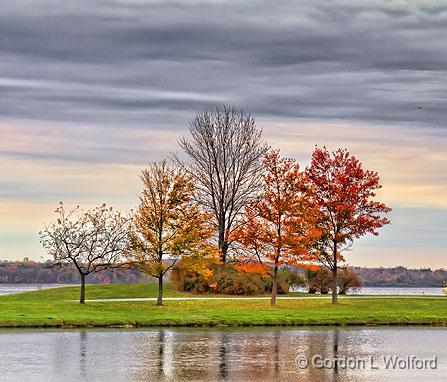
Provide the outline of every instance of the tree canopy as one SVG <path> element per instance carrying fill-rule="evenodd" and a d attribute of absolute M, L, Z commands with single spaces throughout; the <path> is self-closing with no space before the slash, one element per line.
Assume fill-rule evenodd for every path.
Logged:
<path fill-rule="evenodd" d="M 140 200 L 140 204 L 134 216 L 131 237 L 131 249 L 128 258 L 135 267 L 159 280 L 159 294 L 158 303 L 162 304 L 163 277 L 175 264 L 180 257 L 191 255 L 206 251 L 209 247 L 207 241 L 210 235 L 210 231 L 207 225 L 208 216 L 202 212 L 199 205 L 193 201 L 195 189 L 192 177 L 179 168 L 168 165 L 166 161 L 158 163 L 154 163 L 142 172 L 143 191 Z"/>
<path fill-rule="evenodd" d="M 212 111 L 205 111 L 198 113 L 190 125 L 190 138 L 181 138 L 179 144 L 186 156 L 187 161 L 183 162 L 176 155 L 176 161 L 194 178 L 197 187 L 196 194 L 196 199 L 206 210 L 212 214 L 217 245 L 220 251 L 221 261 L 225 263 L 231 242 L 231 235 L 246 205 L 255 199 L 262 186 L 261 172 L 262 168 L 262 160 L 267 148 L 261 137 L 262 131 L 256 127 L 255 120 L 252 115 L 243 110 L 225 106 Z"/>
<path fill-rule="evenodd" d="M 294 265 L 301 261 L 307 261 L 311 245 L 320 234 L 315 225 L 316 209 L 312 196 L 307 186 L 305 174 L 301 172 L 298 164 L 293 158 L 281 158 L 278 151 L 271 151 L 263 158 L 264 170 L 262 174 L 263 182 L 263 190 L 259 198 L 248 206 L 239 228 L 235 231 L 234 239 L 241 244 L 244 254 L 248 253 L 260 263 L 273 268 L 272 276 L 273 278 L 272 305 L 276 304 L 276 279 L 279 266 L 283 264 Z"/>
<path fill-rule="evenodd" d="M 58 219 L 48 225 L 40 232 L 41 244 L 53 260 L 53 266 L 65 267 L 73 264 L 81 276 L 81 291 L 80 302 L 83 303 L 85 298 L 85 277 L 92 273 L 123 266 L 123 257 L 128 245 L 130 222 L 129 217 L 125 216 L 104 204 L 91 210 L 84 211 L 77 207 L 67 211 L 62 202 L 55 211 Z"/>
<path fill-rule="evenodd" d="M 379 175 L 376 171 L 365 170 L 359 160 L 345 149 L 339 149 L 330 153 L 326 147 L 320 148 L 316 147 L 312 155 L 311 163 L 306 171 L 319 211 L 317 224 L 322 233 L 315 250 L 315 257 L 333 273 L 333 281 L 332 290 L 333 302 L 337 303 L 337 270 L 339 261 L 343 261 L 342 252 L 351 248 L 354 239 L 358 238 L 368 233 L 378 236 L 378 229 L 385 225 L 390 223 L 389 218 L 382 216 L 392 210 L 383 203 L 375 200 L 376 193 L 381 187 Z"/>

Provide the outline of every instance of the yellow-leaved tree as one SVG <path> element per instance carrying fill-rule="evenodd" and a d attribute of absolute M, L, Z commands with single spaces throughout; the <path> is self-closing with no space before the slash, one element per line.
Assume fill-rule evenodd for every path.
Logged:
<path fill-rule="evenodd" d="M 144 188 L 140 198 L 140 204 L 133 218 L 133 227 L 131 235 L 131 246 L 128 257 L 133 267 L 149 275 L 158 279 L 158 295 L 157 304 L 162 305 L 163 289 L 163 278 L 179 259 L 186 256 L 199 256 L 206 253 L 209 249 L 209 240 L 211 232 L 208 226 L 209 216 L 204 213 L 194 201 L 194 183 L 191 177 L 179 168 L 170 165 L 165 161 L 154 163 L 142 171 L 141 178 Z"/>

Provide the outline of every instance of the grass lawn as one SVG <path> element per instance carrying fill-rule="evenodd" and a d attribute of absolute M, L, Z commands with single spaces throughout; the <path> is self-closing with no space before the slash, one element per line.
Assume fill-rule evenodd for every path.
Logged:
<path fill-rule="evenodd" d="M 204 325 L 232 325 L 236 326 L 249 325 L 393 325 L 423 324 L 447 326 L 447 298 L 381 298 L 370 299 L 359 297 L 348 299 L 340 299 L 338 305 L 332 305 L 329 299 L 278 300 L 276 307 L 271 307 L 268 300 L 247 300 L 241 299 L 234 301 L 225 300 L 193 301 L 165 301 L 163 306 L 156 306 L 153 301 L 133 302 L 88 302 L 83 305 L 68 301 L 79 298 L 79 287 L 65 287 L 4 296 L 0 296 L 0 327 L 39 327 L 102 326 L 148 326 L 179 325 L 183 326 Z M 86 299 L 106 298 L 156 297 L 156 286 L 152 284 L 113 284 L 109 285 L 87 285 Z M 197 296 L 173 291 L 166 285 L 165 297 Z"/>

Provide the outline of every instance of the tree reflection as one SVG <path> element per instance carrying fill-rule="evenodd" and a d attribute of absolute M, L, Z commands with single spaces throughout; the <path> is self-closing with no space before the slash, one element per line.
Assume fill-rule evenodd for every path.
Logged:
<path fill-rule="evenodd" d="M 273 339 L 274 341 L 273 349 L 274 355 L 274 373 L 275 379 L 279 376 L 279 372 L 280 354 L 280 332 L 281 331 L 278 330 L 274 331 Z"/>
<path fill-rule="evenodd" d="M 219 363 L 218 367 L 220 379 L 226 382 L 228 375 L 227 355 L 228 337 L 227 333 L 223 332 L 222 331 L 220 338 L 218 350 L 218 355 Z"/>
<path fill-rule="evenodd" d="M 79 332 L 79 368 L 81 375 L 81 376 L 85 377 L 87 373 L 86 369 L 87 365 L 87 331 L 82 329 Z"/>
<path fill-rule="evenodd" d="M 340 330 L 337 329 L 333 330 L 333 357 L 334 361 L 333 374 L 333 380 L 335 381 L 337 378 L 338 373 L 339 369 L 339 362 L 338 358 L 339 354 L 339 348 L 338 350 L 339 344 L 339 331 Z"/>
<path fill-rule="evenodd" d="M 338 329 L 332 330 L 282 330 L 274 329 L 242 330 L 163 329 L 151 331 L 150 335 L 146 336 L 134 355 L 144 360 L 145 375 L 139 375 L 138 380 L 151 381 L 176 381 L 180 380 L 197 381 L 230 381 L 237 380 L 288 381 L 297 380 L 310 382 L 324 380 L 338 381 L 342 377 L 339 357 L 341 351 L 341 333 Z M 295 363 L 296 355 L 303 356 L 310 360 L 316 355 L 333 361 L 333 368 L 319 368 L 311 366 L 300 370 Z"/>
<path fill-rule="evenodd" d="M 157 376 L 160 381 L 164 375 L 164 358 L 165 336 L 165 331 L 163 330 L 159 330 L 157 336 L 156 346 L 157 348 L 156 352 L 157 356 L 156 368 L 157 372 Z"/>

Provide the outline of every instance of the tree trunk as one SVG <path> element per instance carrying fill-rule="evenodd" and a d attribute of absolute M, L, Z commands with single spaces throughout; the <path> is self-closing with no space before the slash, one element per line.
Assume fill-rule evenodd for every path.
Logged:
<path fill-rule="evenodd" d="M 219 227 L 219 239 L 218 244 L 220 252 L 220 261 L 224 264 L 226 263 L 226 259 L 228 248 L 228 242 L 226 241 L 225 232 L 225 228 L 223 227 Z"/>
<path fill-rule="evenodd" d="M 82 305 L 85 301 L 85 274 L 83 273 L 80 274 L 81 278 L 81 282 L 80 297 L 80 302 Z"/>
<path fill-rule="evenodd" d="M 158 279 L 158 292 L 157 305 L 162 305 L 163 291 L 163 275 L 160 275 Z"/>
<path fill-rule="evenodd" d="M 338 244 L 334 243 L 333 257 L 332 282 L 332 304 L 337 304 L 338 300 L 337 295 L 337 269 L 338 271 L 337 264 L 337 245 Z"/>
<path fill-rule="evenodd" d="M 337 328 L 334 332 L 334 336 L 333 353 L 333 358 L 335 361 L 334 370 L 336 374 L 338 374 L 339 364 L 338 355 L 339 357 L 338 350 L 339 336 L 339 332 Z"/>
<path fill-rule="evenodd" d="M 227 242 L 223 242 L 223 244 L 220 248 L 220 260 L 222 264 L 226 264 L 228 248 L 228 244 Z"/>
<path fill-rule="evenodd" d="M 272 290 L 271 301 L 271 305 L 274 306 L 276 305 L 277 289 L 277 272 L 278 268 L 275 264 L 273 276 Z"/>

